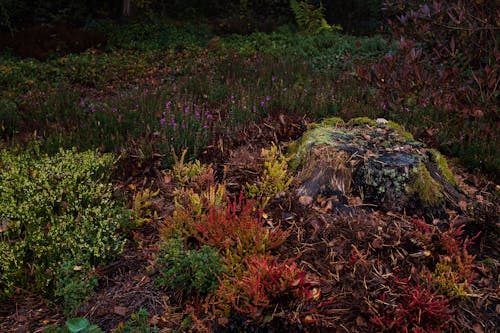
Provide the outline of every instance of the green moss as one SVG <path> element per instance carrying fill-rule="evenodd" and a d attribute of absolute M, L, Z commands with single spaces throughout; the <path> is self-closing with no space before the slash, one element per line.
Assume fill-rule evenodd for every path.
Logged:
<path fill-rule="evenodd" d="M 291 170 L 295 170 L 306 157 L 308 152 L 312 146 L 329 145 L 331 146 L 339 144 L 333 139 L 337 138 L 344 141 L 348 141 L 353 139 L 354 135 L 335 128 L 330 126 L 320 127 L 314 128 L 306 132 L 301 139 L 291 144 L 288 149 L 287 156 L 290 159 L 289 166 Z"/>
<path fill-rule="evenodd" d="M 399 124 L 392 121 L 389 121 L 384 125 L 392 129 L 398 134 L 406 141 L 414 141 L 414 139 L 413 135 L 405 130 L 402 125 Z"/>
<path fill-rule="evenodd" d="M 344 120 L 341 118 L 337 117 L 333 117 L 331 118 L 327 118 L 322 120 L 318 125 L 319 126 L 336 126 L 340 124 L 341 125 L 345 124 Z"/>
<path fill-rule="evenodd" d="M 347 124 L 351 126 L 363 126 L 365 125 L 376 126 L 378 125 L 376 121 L 367 117 L 357 117 L 359 118 L 354 118 L 350 120 L 349 120 Z"/>
<path fill-rule="evenodd" d="M 423 203 L 431 206 L 435 206 L 442 202 L 443 196 L 441 192 L 441 186 L 434 180 L 425 166 L 423 164 L 414 170 L 413 176 L 414 180 L 407 187 L 407 192 L 411 194 L 416 194 Z"/>
<path fill-rule="evenodd" d="M 444 157 L 440 152 L 434 149 L 431 149 L 430 152 L 432 161 L 436 163 L 438 169 L 446 180 L 449 183 L 455 186 L 457 186 L 457 182 L 452 173 L 445 158 Z"/>

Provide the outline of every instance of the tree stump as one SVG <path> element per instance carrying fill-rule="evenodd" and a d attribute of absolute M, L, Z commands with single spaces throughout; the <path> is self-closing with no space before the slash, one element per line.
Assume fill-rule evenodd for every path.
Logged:
<path fill-rule="evenodd" d="M 302 137 L 288 148 L 291 154 L 290 167 L 296 171 L 296 190 L 301 202 L 311 202 L 319 196 L 326 196 L 336 194 L 341 198 L 353 195 L 361 197 L 364 203 L 385 211 L 422 215 L 429 219 L 446 217 L 446 207 L 459 210 L 458 203 L 464 198 L 444 157 L 436 150 L 427 148 L 423 143 L 414 140 L 413 136 L 396 123 L 382 119 L 374 120 L 365 117 L 353 119 L 346 123 L 341 118 L 329 118 L 317 124 L 312 124 Z"/>

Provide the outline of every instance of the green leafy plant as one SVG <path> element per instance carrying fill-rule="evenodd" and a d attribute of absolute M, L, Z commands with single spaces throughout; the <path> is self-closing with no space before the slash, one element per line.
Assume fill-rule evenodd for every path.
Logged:
<path fill-rule="evenodd" d="M 93 151 L 78 153 L 74 150 L 62 150 L 54 156 L 42 155 L 35 143 L 32 148 L 24 151 L 4 149 L 0 151 L 0 199 L 2 203 L 0 207 L 0 218 L 4 226 L 0 232 L 0 296 L 10 296 L 18 287 L 53 295 L 55 288 L 64 289 L 64 281 L 74 281 L 73 276 L 67 274 L 67 267 L 60 265 L 67 261 L 73 265 L 82 267 L 82 277 L 90 273 L 94 267 L 108 263 L 116 258 L 123 248 L 124 242 L 118 234 L 125 211 L 113 197 L 112 187 L 108 180 L 110 172 L 116 160 L 113 155 L 101 155 Z M 75 293 L 80 294 L 80 287 L 76 286 Z"/>
<path fill-rule="evenodd" d="M 68 319 L 63 327 L 58 326 L 54 325 L 50 325 L 44 328 L 44 333 L 103 333 L 104 331 L 100 329 L 97 325 L 90 324 L 89 320 L 85 318 L 78 317 L 74 318 Z"/>
<path fill-rule="evenodd" d="M 151 327 L 151 326 L 148 320 L 148 313 L 146 309 L 140 308 L 138 312 L 131 314 L 131 318 L 124 323 L 122 321 L 115 330 L 116 333 L 155 333 L 159 331 L 156 326 Z"/>
<path fill-rule="evenodd" d="M 77 310 L 82 302 L 89 298 L 93 289 L 98 285 L 97 277 L 92 267 L 87 262 L 83 265 L 79 265 L 75 258 L 63 262 L 59 268 L 57 274 L 57 279 L 55 282 L 54 295 L 61 300 L 64 305 L 64 313 L 69 316 Z"/>
<path fill-rule="evenodd" d="M 176 238 L 170 238 L 162 244 L 158 263 L 161 267 L 161 276 L 156 279 L 157 284 L 174 289 L 179 289 L 189 294 L 195 293 L 205 295 L 217 288 L 219 284 L 218 277 L 220 277 L 224 271 L 222 259 L 216 250 L 210 246 L 204 245 L 198 250 L 194 249 L 187 249 L 184 244 L 183 240 Z"/>

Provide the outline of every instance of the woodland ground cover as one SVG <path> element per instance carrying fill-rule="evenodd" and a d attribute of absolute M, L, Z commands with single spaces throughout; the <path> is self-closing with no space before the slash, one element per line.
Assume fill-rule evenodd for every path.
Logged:
<path fill-rule="evenodd" d="M 22 311 L 6 306 L 1 328 L 39 330 L 47 324 L 62 323 L 64 318 L 85 316 L 105 329 L 118 332 L 167 330 L 234 331 L 262 331 L 285 327 L 293 331 L 325 329 L 396 332 L 485 330 L 498 326 L 494 277 L 498 270 L 497 186 L 486 178 L 459 171 L 459 182 L 475 200 L 463 204 L 469 215 L 451 214 L 449 226 L 428 225 L 419 217 L 367 211 L 355 216 L 334 214 L 322 201 L 307 209 L 299 205 L 288 187 L 293 186 L 284 153 L 288 141 L 298 138 L 310 122 L 334 115 L 347 119 L 359 116 L 382 117 L 400 122 L 420 140 L 457 158 L 457 165 L 479 169 L 494 178 L 498 173 L 497 67 L 481 67 L 484 82 L 476 79 L 479 88 L 457 97 L 449 94 L 458 80 L 467 88 L 466 73 L 479 71 L 457 55 L 457 66 L 435 64 L 432 57 L 410 41 L 384 36 L 356 37 L 329 30 L 307 35 L 287 26 L 270 33 L 217 36 L 209 26 L 154 20 L 120 27 L 105 21 L 100 27 L 109 32 L 106 48 L 61 56 L 53 55 L 46 60 L 24 59 L 5 53 L 0 60 L 0 120 L 5 171 L 19 170 L 21 181 L 2 179 L 2 187 L 44 189 L 52 200 L 48 211 L 32 211 L 38 203 L 28 200 L 22 205 L 34 214 L 13 213 L 9 205 L 1 217 L 2 247 L 29 242 L 29 246 L 11 252 L 10 263 L 20 251 L 23 263 L 0 277 L 6 301 L 15 299 Z M 61 224 L 79 222 L 86 231 L 88 215 L 114 220 L 103 235 L 105 242 L 76 241 L 85 251 L 71 250 L 72 258 L 54 254 L 55 260 L 40 265 L 37 240 L 27 240 L 28 230 L 35 226 L 40 239 L 57 228 L 43 223 L 50 210 L 58 210 Z M 92 178 L 97 172 L 68 168 L 42 178 L 40 166 L 50 167 L 61 155 L 74 160 L 73 167 L 106 164 L 102 177 Z M 25 171 L 14 162 L 16 150 L 34 141 L 36 150 L 25 150 L 34 165 Z M 123 237 L 129 239 L 119 260 L 97 260 L 103 248 L 121 249 Z M 114 183 L 116 202 L 128 202 L 118 211 L 114 199 L 107 209 L 96 204 L 110 199 L 109 178 Z M 61 189 L 61 180 L 73 177 L 77 182 L 88 177 L 93 191 L 72 183 Z M 28 282 L 16 290 L 9 278 L 25 274 Z M 80 152 L 93 151 L 91 158 L 67 152 L 74 147 Z M 445 92 L 435 93 L 436 83 L 449 84 Z M 472 102 L 478 90 L 482 97 L 479 105 Z M 101 198 L 81 196 L 88 191 Z M 79 321 L 78 325 L 90 328 L 89 322 Z M 115 156 L 114 172 L 111 161 L 108 153 Z M 19 202 L 18 194 L 8 200 Z M 431 75 L 440 72 L 440 81 Z"/>

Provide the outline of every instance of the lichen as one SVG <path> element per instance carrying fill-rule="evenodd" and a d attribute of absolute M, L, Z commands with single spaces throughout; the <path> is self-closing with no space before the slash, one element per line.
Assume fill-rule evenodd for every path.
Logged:
<path fill-rule="evenodd" d="M 431 156 L 431 160 L 435 163 L 438 169 L 441 173 L 447 182 L 455 186 L 457 186 L 457 184 L 456 180 L 453 175 L 453 174 L 448 165 L 447 161 L 441 153 L 435 149 L 431 149 L 430 152 Z"/>
<path fill-rule="evenodd" d="M 424 164 L 423 164 L 413 170 L 413 181 L 407 185 L 407 193 L 417 196 L 420 200 L 423 203 L 430 206 L 438 206 L 442 202 L 443 198 L 442 189 L 441 185 L 434 180 Z"/>

